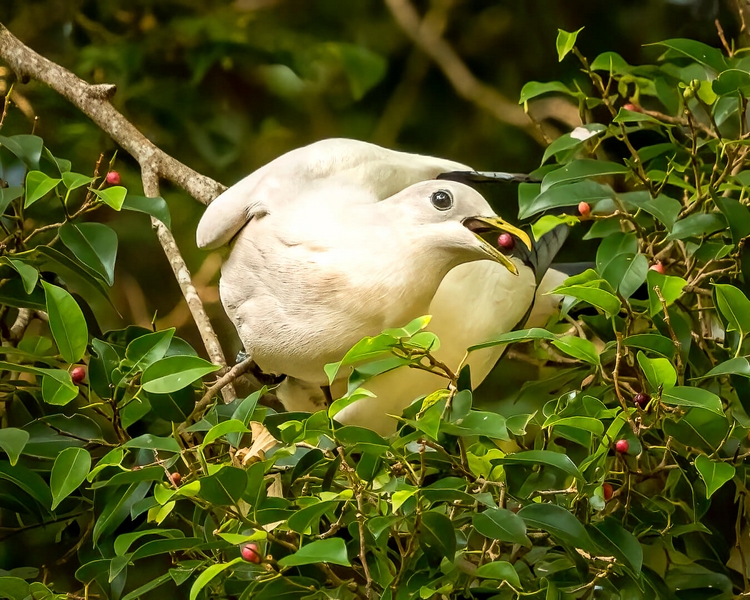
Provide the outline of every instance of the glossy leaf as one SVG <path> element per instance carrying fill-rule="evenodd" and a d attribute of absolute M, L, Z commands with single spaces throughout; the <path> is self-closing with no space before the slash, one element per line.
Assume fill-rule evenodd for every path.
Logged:
<path fill-rule="evenodd" d="M 662 385 L 665 391 L 674 387 L 677 382 L 677 374 L 671 362 L 665 358 L 656 358 L 650 359 L 643 352 L 638 352 L 637 357 L 638 362 L 651 388 L 652 392 L 656 392 Z"/>
<path fill-rule="evenodd" d="M 92 190 L 95 195 L 103 202 L 112 208 L 117 211 L 121 210 L 127 194 L 127 189 L 121 186 L 113 186 L 98 190 Z"/>
<path fill-rule="evenodd" d="M 575 336 L 564 336 L 551 342 L 559 350 L 568 355 L 593 365 L 598 366 L 600 362 L 599 352 L 591 341 Z"/>
<path fill-rule="evenodd" d="M 29 171 L 26 177 L 25 186 L 25 198 L 24 207 L 30 206 L 53 190 L 63 180 L 51 178 L 40 171 Z"/>
<path fill-rule="evenodd" d="M 50 328 L 59 350 L 66 362 L 76 363 L 83 357 L 88 341 L 88 329 L 81 309 L 71 295 L 63 289 L 43 281 L 42 285 L 44 286 Z"/>
<path fill-rule="evenodd" d="M 750 331 L 750 300 L 737 288 L 731 285 L 723 284 L 715 284 L 714 287 L 716 294 L 717 307 L 728 323 L 727 331 L 736 331 L 744 338 Z"/>
<path fill-rule="evenodd" d="M 474 528 L 481 534 L 490 539 L 494 539 L 530 547 L 531 542 L 526 534 L 526 526 L 523 520 L 516 514 L 504 508 L 490 508 L 482 512 L 474 514 L 472 521 Z"/>
<path fill-rule="evenodd" d="M 139 337 L 130 342 L 127 347 L 125 355 L 127 363 L 132 371 L 142 371 L 155 362 L 163 358 L 166 354 L 170 346 L 175 330 L 173 327 L 165 330 L 147 334 Z"/>
<path fill-rule="evenodd" d="M 335 537 L 311 542 L 301 547 L 297 552 L 279 559 L 279 565 L 285 568 L 289 567 L 316 564 L 323 562 L 345 566 L 350 566 L 345 543 L 343 539 Z"/>
<path fill-rule="evenodd" d="M 445 514 L 432 510 L 422 512 L 418 530 L 419 544 L 430 562 L 437 565 L 444 558 L 452 562 L 456 551 L 457 543 L 454 528 L 450 519 Z"/>
<path fill-rule="evenodd" d="M 55 460 L 50 477 L 50 487 L 53 499 L 52 506 L 53 510 L 85 481 L 91 466 L 91 458 L 88 452 L 82 448 L 67 448 L 61 452 Z"/>
<path fill-rule="evenodd" d="M 511 563 L 506 561 L 493 561 L 482 565 L 477 569 L 475 575 L 480 578 L 487 579 L 502 580 L 507 581 L 512 585 L 517 588 L 521 587 L 519 576 Z"/>
<path fill-rule="evenodd" d="M 213 504 L 222 505 L 237 505 L 246 489 L 248 481 L 247 473 L 244 469 L 240 469 L 235 467 L 224 467 L 212 476 L 201 478 L 201 483 L 200 496 Z"/>
<path fill-rule="evenodd" d="M 150 365 L 143 373 L 141 381 L 144 390 L 150 393 L 166 394 L 175 392 L 187 386 L 206 375 L 221 369 L 221 365 L 216 365 L 198 357 L 177 355 L 164 358 Z"/>
<path fill-rule="evenodd" d="M 13 466 L 17 463 L 18 459 L 30 437 L 28 432 L 19 428 L 7 427 L 0 430 L 0 448 L 7 454 L 10 461 L 10 465 Z"/>
<path fill-rule="evenodd" d="M 163 223 L 169 230 L 171 227 L 171 217 L 168 206 L 162 197 L 153 197 L 153 198 L 128 194 L 125 199 L 121 208 L 125 210 L 144 213 L 154 217 Z"/>
<path fill-rule="evenodd" d="M 517 514 L 526 522 L 527 527 L 540 529 L 549 533 L 553 538 L 577 548 L 585 550 L 593 550 L 593 545 L 589 536 L 581 522 L 569 511 L 561 506 L 547 503 L 532 503 L 522 508 Z"/>
<path fill-rule="evenodd" d="M 116 233 L 106 225 L 99 223 L 86 223 L 76 224 L 68 222 L 59 229 L 60 239 L 73 253 L 78 259 L 100 275 L 108 285 L 112 286 L 114 282 L 114 270 L 118 245 L 118 238 Z"/>
<path fill-rule="evenodd" d="M 571 183 L 559 183 L 541 192 L 526 202 L 519 201 L 519 219 L 526 219 L 547 209 L 565 206 L 577 206 L 581 202 L 594 203 L 602 199 L 614 197 L 615 193 L 610 186 L 592 181 L 585 180 Z M 562 179 L 564 174 L 557 176 Z"/>
<path fill-rule="evenodd" d="M 666 404 L 687 407 L 694 407 L 703 408 L 717 414 L 723 414 L 723 409 L 721 399 L 715 394 L 704 389 L 695 387 L 678 386 L 670 389 L 662 394 L 661 401 Z"/>
<path fill-rule="evenodd" d="M 736 469 L 733 465 L 726 462 L 710 460 L 707 456 L 700 454 L 693 463 L 706 485 L 706 496 L 709 498 L 720 488 L 734 477 Z"/>
<path fill-rule="evenodd" d="M 600 539 L 604 542 L 599 544 L 613 553 L 619 561 L 627 565 L 636 573 L 640 573 L 643 561 L 643 551 L 639 542 L 635 536 L 620 525 L 617 520 L 609 517 L 593 526 L 591 533 L 596 534 L 594 540 Z"/>
<path fill-rule="evenodd" d="M 561 29 L 558 29 L 558 34 L 556 42 L 556 46 L 558 54 L 558 59 L 560 63 L 566 55 L 573 49 L 578 35 L 583 29 L 583 27 L 574 32 L 567 32 Z"/>
<path fill-rule="evenodd" d="M 663 311 L 663 306 L 660 299 L 654 288 L 658 287 L 661 294 L 667 306 L 670 305 L 682 295 L 683 288 L 687 285 L 687 281 L 679 277 L 667 275 L 663 275 L 653 270 L 649 270 L 647 277 L 647 281 L 649 297 L 649 304 L 650 314 L 653 316 Z"/>
<path fill-rule="evenodd" d="M 510 454 L 502 458 L 492 461 L 501 464 L 520 464 L 537 465 L 542 464 L 554 467 L 577 479 L 582 479 L 582 475 L 574 463 L 566 454 L 545 450 L 528 450 Z"/>
<path fill-rule="evenodd" d="M 189 598 L 191 600 L 196 600 L 201 591 L 205 588 L 206 585 L 222 572 L 231 567 L 243 561 L 242 557 L 238 557 L 229 562 L 225 563 L 212 564 L 199 575 L 191 586 Z"/>

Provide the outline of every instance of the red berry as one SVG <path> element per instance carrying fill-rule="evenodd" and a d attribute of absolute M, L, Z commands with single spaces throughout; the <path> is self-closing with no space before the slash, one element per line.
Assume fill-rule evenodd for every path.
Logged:
<path fill-rule="evenodd" d="M 175 486 L 179 486 L 181 482 L 181 475 L 179 472 L 175 472 L 170 474 L 170 478 L 172 482 Z"/>
<path fill-rule="evenodd" d="M 649 267 L 649 269 L 657 272 L 661 274 L 665 274 L 665 269 L 660 260 Z"/>
<path fill-rule="evenodd" d="M 623 105 L 623 109 L 628 110 L 634 112 L 642 112 L 643 109 L 638 105 L 631 103 L 627 103 Z"/>
<path fill-rule="evenodd" d="M 627 453 L 629 449 L 629 442 L 625 439 L 621 439 L 616 442 L 615 447 L 616 451 L 619 453 Z"/>
<path fill-rule="evenodd" d="M 591 211 L 591 206 L 586 202 L 580 202 L 578 206 L 578 210 L 579 214 L 583 217 L 588 217 Z"/>
<path fill-rule="evenodd" d="M 606 482 L 602 484 L 603 496 L 605 501 L 609 501 L 612 497 L 614 491 L 612 485 Z"/>
<path fill-rule="evenodd" d="M 634 396 L 633 401 L 636 405 L 643 409 L 647 405 L 651 398 L 648 394 L 643 393 L 639 393 Z"/>
<path fill-rule="evenodd" d="M 119 172 L 115 171 L 111 171 L 107 173 L 106 178 L 107 183 L 111 185 L 119 185 L 121 178 Z"/>
<path fill-rule="evenodd" d="M 501 233 L 498 238 L 498 243 L 499 247 L 508 250 L 512 250 L 515 244 L 514 240 L 511 234 L 507 233 Z"/>
<path fill-rule="evenodd" d="M 258 545 L 254 543 L 248 543 L 241 546 L 241 553 L 242 557 L 245 561 L 250 562 L 255 564 L 259 564 L 262 560 L 262 558 L 260 554 Z"/>
<path fill-rule="evenodd" d="M 86 375 L 86 371 L 84 367 L 80 366 L 75 366 L 70 372 L 71 378 L 74 384 L 78 384 L 82 382 Z"/>

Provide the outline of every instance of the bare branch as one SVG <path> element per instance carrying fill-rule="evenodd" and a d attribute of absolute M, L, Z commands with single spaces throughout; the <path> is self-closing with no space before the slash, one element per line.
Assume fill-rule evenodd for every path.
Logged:
<path fill-rule="evenodd" d="M 226 360 L 215 332 L 206 313 L 202 302 L 192 282 L 191 275 L 170 231 L 160 220 L 151 217 L 152 227 L 155 231 L 173 271 L 211 361 L 226 367 Z M 144 192 L 147 197 L 159 197 L 159 184 L 156 172 L 147 166 L 142 166 L 142 177 Z M 221 390 L 225 402 L 229 403 L 236 398 L 233 387 L 229 384 Z"/>
<path fill-rule="evenodd" d="M 408 0 L 384 0 L 402 30 L 413 40 L 415 44 L 437 64 L 459 95 L 483 109 L 500 121 L 523 129 L 533 137 L 539 140 L 539 134 L 531 120 L 519 105 L 511 101 L 491 87 L 478 80 L 454 50 L 440 35 L 440 29 L 421 20 L 417 11 Z"/>
<path fill-rule="evenodd" d="M 115 93 L 115 86 L 107 84 L 99 85 L 90 85 L 69 71 L 41 56 L 25 45 L 0 24 L 0 56 L 13 70 L 22 82 L 32 78 L 44 83 L 64 97 L 90 118 L 115 141 L 137 160 L 142 167 L 148 167 L 158 175 L 176 184 L 202 203 L 207 204 L 226 188 L 222 184 L 200 174 L 168 155 L 152 143 L 109 103 L 109 98 Z"/>
<path fill-rule="evenodd" d="M 246 358 L 243 362 L 238 363 L 222 376 L 209 388 L 201 399 L 196 405 L 191 414 L 185 422 L 189 422 L 211 403 L 214 396 L 221 390 L 223 391 L 228 386 L 236 379 L 246 373 L 254 365 L 254 361 L 250 358 Z"/>

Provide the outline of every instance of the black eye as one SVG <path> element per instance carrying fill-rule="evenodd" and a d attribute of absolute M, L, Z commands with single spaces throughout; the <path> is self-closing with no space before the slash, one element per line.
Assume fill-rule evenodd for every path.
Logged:
<path fill-rule="evenodd" d="M 453 198 L 450 192 L 443 190 L 438 190 L 431 195 L 431 201 L 433 205 L 436 209 L 444 211 L 450 209 L 453 205 Z"/>

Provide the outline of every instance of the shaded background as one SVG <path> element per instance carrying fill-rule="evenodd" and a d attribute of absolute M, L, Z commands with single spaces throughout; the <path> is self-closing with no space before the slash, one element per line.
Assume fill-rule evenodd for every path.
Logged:
<path fill-rule="evenodd" d="M 739 29 L 731 0 L 622 0 L 618 2 L 539 0 L 437 0 L 415 4 L 433 32 L 441 33 L 476 78 L 490 87 L 501 109 L 493 112 L 459 96 L 444 72 L 411 42 L 384 0 L 0 0 L 0 21 L 29 46 L 90 82 L 118 84 L 114 105 L 158 146 L 196 170 L 229 185 L 285 151 L 326 137 L 341 136 L 371 141 L 394 148 L 446 157 L 483 169 L 527 172 L 538 167 L 544 146 L 538 128 L 512 125 L 524 116 L 515 102 L 525 81 L 558 79 L 587 85 L 573 56 L 558 64 L 554 43 L 558 27 L 570 31 L 585 27 L 578 45 L 591 60 L 601 51 L 618 51 L 631 65 L 654 59 L 660 51 L 645 44 L 669 38 L 690 37 L 718 47 L 719 40 L 714 22 L 718 17 L 730 39 Z M 202 345 L 163 253 L 143 214 L 98 212 L 96 218 L 106 220 L 121 236 L 114 297 L 123 318 L 98 306 L 103 328 L 118 328 L 130 323 L 177 328 L 199 350 Z M 39 83 L 16 86 L 18 109 L 10 112 L 2 134 L 34 132 L 42 136 L 54 154 L 73 160 L 73 170 L 90 174 L 101 151 L 110 159 L 116 145 L 73 107 Z M 162 191 L 172 210 L 173 230 L 229 357 L 241 346 L 218 301 L 217 282 L 221 256 L 196 250 L 193 233 L 203 207 L 183 192 L 164 186 Z M 577 108 L 561 98 L 547 97 L 529 107 L 549 139 L 576 126 Z M 142 194 L 137 164 L 122 152 L 115 163 L 131 193 Z M 515 215 L 515 189 L 495 189 L 491 199 L 501 214 Z M 593 250 L 578 238 L 564 250 L 565 259 L 591 259 Z M 7 69 L 0 73 L 0 92 L 4 93 L 11 79 Z"/>

